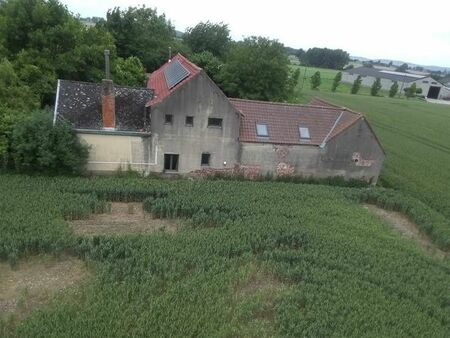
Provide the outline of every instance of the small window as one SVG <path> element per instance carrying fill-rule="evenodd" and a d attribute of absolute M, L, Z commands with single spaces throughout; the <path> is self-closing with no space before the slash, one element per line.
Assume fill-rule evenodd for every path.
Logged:
<path fill-rule="evenodd" d="M 310 135 L 309 128 L 304 126 L 299 126 L 300 139 L 310 139 Z"/>
<path fill-rule="evenodd" d="M 431 82 L 431 84 L 437 84 L 437 82 Z"/>
<path fill-rule="evenodd" d="M 171 171 L 178 171 L 179 154 L 164 154 L 164 170 Z"/>
<path fill-rule="evenodd" d="M 194 122 L 194 117 L 192 116 L 186 116 L 186 118 L 185 122 L 186 126 L 193 126 Z"/>
<path fill-rule="evenodd" d="M 173 122 L 173 115 L 169 114 L 165 114 L 165 124 L 172 124 Z"/>
<path fill-rule="evenodd" d="M 428 81 L 424 81 L 426 80 L 423 81 L 421 82 L 426 84 L 430 82 Z"/>
<path fill-rule="evenodd" d="M 268 132 L 268 128 L 266 124 L 256 124 L 256 126 L 257 136 L 262 137 L 267 137 L 269 136 Z"/>
<path fill-rule="evenodd" d="M 202 153 L 201 158 L 201 166 L 209 166 L 210 164 L 210 154 L 208 153 Z"/>
<path fill-rule="evenodd" d="M 222 128 L 222 119 L 220 118 L 208 118 L 208 127 Z"/>

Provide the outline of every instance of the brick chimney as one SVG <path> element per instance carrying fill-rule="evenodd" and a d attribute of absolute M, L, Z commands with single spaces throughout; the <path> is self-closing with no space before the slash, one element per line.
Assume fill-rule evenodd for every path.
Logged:
<path fill-rule="evenodd" d="M 103 129 L 115 129 L 115 93 L 113 81 L 110 78 L 109 50 L 105 50 L 105 76 L 106 78 L 102 80 L 102 109 Z"/>

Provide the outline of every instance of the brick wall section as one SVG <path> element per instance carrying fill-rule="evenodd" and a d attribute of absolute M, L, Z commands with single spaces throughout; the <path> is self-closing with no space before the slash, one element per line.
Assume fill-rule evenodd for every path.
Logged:
<path fill-rule="evenodd" d="M 199 177 L 204 177 L 213 176 L 217 174 L 231 177 L 236 176 L 244 177 L 250 179 L 254 179 L 260 176 L 261 172 L 260 167 L 256 165 L 252 166 L 245 166 L 237 164 L 232 168 L 203 168 L 199 170 L 193 171 L 190 174 L 190 176 Z"/>
<path fill-rule="evenodd" d="M 107 96 L 103 96 L 102 99 L 102 107 L 103 127 L 106 128 L 115 128 L 115 96 L 113 95 L 109 95 Z"/>

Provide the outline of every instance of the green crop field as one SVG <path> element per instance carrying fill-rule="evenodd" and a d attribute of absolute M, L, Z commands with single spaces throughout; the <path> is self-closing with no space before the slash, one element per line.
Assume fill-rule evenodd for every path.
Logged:
<path fill-rule="evenodd" d="M 378 97 L 369 96 L 370 88 L 362 87 L 360 92 L 356 95 L 349 94 L 351 85 L 341 83 L 336 93 L 331 92 L 330 87 L 337 70 L 299 67 L 302 71 L 307 70 L 307 77 L 303 90 L 301 82 L 298 86 L 296 101 L 306 103 L 316 96 L 338 105 L 350 108 L 364 114 L 370 122 L 386 151 L 387 157 L 381 179 L 381 183 L 390 187 L 402 190 L 420 199 L 440 212 L 450 219 L 450 105 L 445 105 L 430 103 L 416 99 L 390 98 L 382 91 Z M 321 72 L 323 80 L 319 90 L 311 90 L 309 86 L 309 78 L 317 69 Z"/>
<path fill-rule="evenodd" d="M 138 178 L 54 178 L 1 175 L 0 180 L 0 259 L 20 268 L 22 258 L 36 254 L 71 255 L 88 262 L 91 275 L 87 282 L 59 292 L 53 300 L 19 321 L 12 316 L 0 316 L 0 336 L 37 337 L 172 336 L 186 337 L 341 336 L 422 336 L 445 337 L 450 331 L 450 260 L 433 256 L 412 240 L 403 236 L 361 206 L 360 201 L 366 201 L 407 213 L 443 248 L 450 248 L 450 236 L 440 215 L 419 201 L 394 191 L 377 188 L 351 188 L 276 182 L 157 180 Z M 102 236 L 85 237 L 72 233 L 68 220 L 88 217 L 89 213 L 107 211 L 107 201 L 143 201 L 144 208 L 156 217 L 181 219 L 183 226 L 176 232 L 157 231 L 147 235 Z"/>

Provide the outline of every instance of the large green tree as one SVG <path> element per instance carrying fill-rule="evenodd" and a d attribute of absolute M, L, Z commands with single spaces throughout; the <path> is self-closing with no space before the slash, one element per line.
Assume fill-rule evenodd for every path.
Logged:
<path fill-rule="evenodd" d="M 183 36 L 183 40 L 186 44 L 194 53 L 209 52 L 215 56 L 220 58 L 227 52 L 231 40 L 228 25 L 223 23 L 212 23 L 208 21 L 206 22 L 201 22 L 194 27 L 188 28 Z"/>
<path fill-rule="evenodd" d="M 291 91 L 294 86 L 291 80 L 295 74 L 290 73 L 289 65 L 289 61 L 282 44 L 275 40 L 271 40 L 260 37 L 250 37 L 232 45 L 225 64 L 222 68 L 221 74 L 221 86 L 229 96 L 252 99 L 281 101 L 288 99 Z"/>
<path fill-rule="evenodd" d="M 326 48 L 310 48 L 306 52 L 302 57 L 302 61 L 311 66 L 326 68 L 335 69 L 341 69 L 350 61 L 349 53 L 339 49 L 334 50 Z"/>
<path fill-rule="evenodd" d="M 3 41 L 4 53 L 9 57 L 22 81 L 31 87 L 39 96 L 43 104 L 52 102 L 57 78 L 90 81 L 99 81 L 103 75 L 103 49 L 110 49 L 114 58 L 115 50 L 113 38 L 104 28 L 87 28 L 75 17 L 58 0 L 9 0 L 0 6 L 0 41 Z"/>
<path fill-rule="evenodd" d="M 26 111 L 36 109 L 39 105 L 38 99 L 33 93 L 32 89 L 30 87 L 21 84 L 19 77 L 15 71 L 12 64 L 6 59 L 0 60 L 0 167 L 4 167 L 8 160 L 8 156 L 10 145 L 11 134 L 15 124 L 23 119 Z"/>
<path fill-rule="evenodd" d="M 117 52 L 118 56 L 125 58 L 132 56 L 138 57 L 149 72 L 154 70 L 161 65 L 162 62 L 167 59 L 169 47 L 175 45 L 175 30 L 169 20 L 167 20 L 164 14 L 159 15 L 156 9 L 149 8 L 142 6 L 140 7 L 129 7 L 128 9 L 122 10 L 118 7 L 108 11 L 106 17 L 106 21 L 102 20 L 96 25 L 99 27 L 104 27 L 113 35 L 117 48 Z"/>

